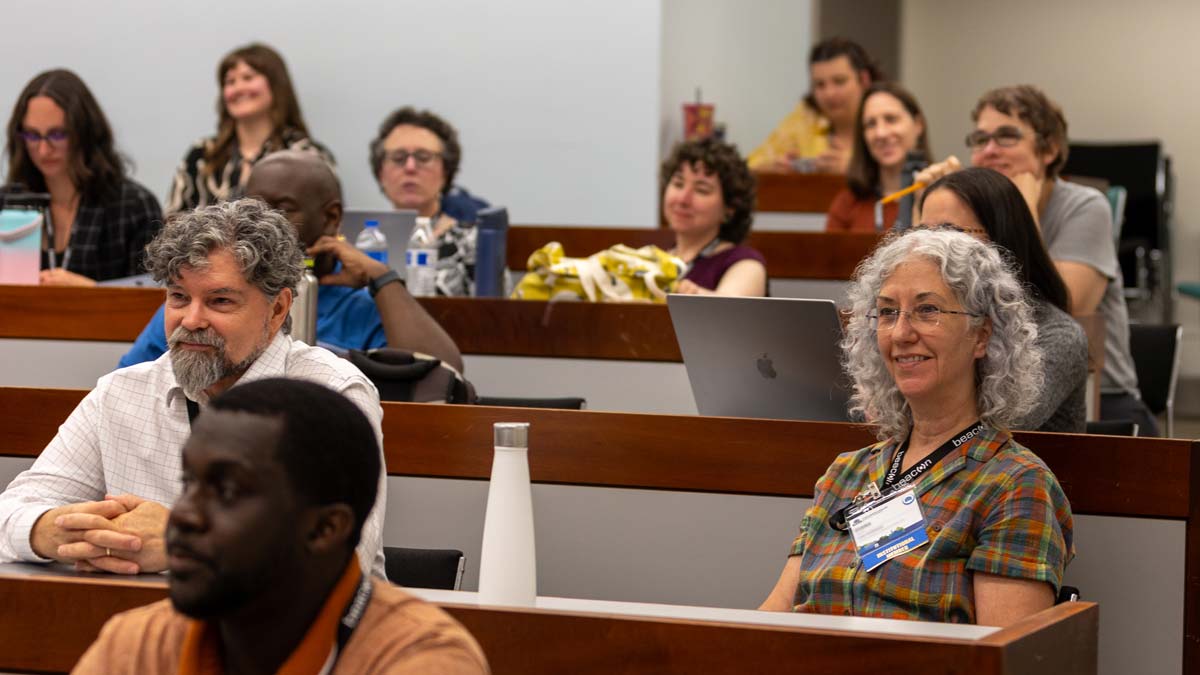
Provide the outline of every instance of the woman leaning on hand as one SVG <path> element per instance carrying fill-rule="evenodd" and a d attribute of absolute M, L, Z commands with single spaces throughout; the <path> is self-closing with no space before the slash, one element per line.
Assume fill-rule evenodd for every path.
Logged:
<path fill-rule="evenodd" d="M 966 234 L 945 230 L 916 230 L 885 242 L 858 270 L 850 292 L 853 313 L 843 344 L 847 371 L 855 383 L 851 407 L 879 426 L 880 443 L 840 455 L 816 484 L 814 504 L 805 514 L 786 567 L 761 609 L 1004 625 L 1053 605 L 1067 564 L 1073 555 L 1071 507 L 1053 474 L 1037 456 L 1014 441 L 1006 428 L 1033 407 L 1042 385 L 1041 352 L 1035 347 L 1036 327 L 1022 288 L 996 250 Z M 862 564 L 851 533 L 843 531 L 845 508 L 873 487 L 885 494 L 902 491 L 905 485 L 913 486 L 928 541 L 869 570 Z"/>
<path fill-rule="evenodd" d="M 6 156 L 8 172 L 5 182 L 50 195 L 50 211 L 54 228 L 54 242 L 43 242 L 40 283 L 48 285 L 93 286 L 99 281 L 142 274 L 143 249 L 162 226 L 162 213 L 156 199 L 147 189 L 128 177 L 125 162 L 115 149 L 113 132 L 100 106 L 84 82 L 70 70 L 56 69 L 37 74 L 19 95 L 7 127 Z M 50 270 L 50 246 L 54 252 L 55 266 Z"/>
<path fill-rule="evenodd" d="M 174 177 L 165 210 L 169 215 L 241 196 L 254 164 L 268 154 L 285 149 L 316 152 L 331 166 L 334 160 L 327 150 L 309 137 L 287 67 L 282 57 L 271 47 L 255 43 L 233 50 L 222 59 L 218 67 L 217 80 L 220 91 L 218 106 L 219 122 L 216 136 L 202 139 L 188 149 Z"/>
<path fill-rule="evenodd" d="M 846 173 L 854 140 L 854 125 L 864 91 L 872 84 L 884 80 L 883 75 L 871 57 L 862 46 L 846 38 L 834 37 L 822 41 L 813 47 L 809 55 L 810 91 L 782 121 L 763 143 L 748 156 L 747 162 L 752 170 L 836 174 Z"/>

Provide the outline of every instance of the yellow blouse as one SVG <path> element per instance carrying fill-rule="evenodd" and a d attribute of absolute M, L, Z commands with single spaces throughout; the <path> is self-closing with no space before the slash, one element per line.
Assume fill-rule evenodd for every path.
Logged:
<path fill-rule="evenodd" d="M 748 166 L 753 170 L 768 167 L 778 159 L 815 157 L 825 152 L 828 148 L 828 138 L 831 128 L 829 121 L 802 100 L 779 124 L 762 144 L 747 157 Z"/>

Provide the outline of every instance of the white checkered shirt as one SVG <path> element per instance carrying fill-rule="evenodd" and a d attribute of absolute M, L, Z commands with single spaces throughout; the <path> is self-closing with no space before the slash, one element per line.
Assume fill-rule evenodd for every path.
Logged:
<path fill-rule="evenodd" d="M 58 433 L 29 469 L 16 477 L 0 497 L 0 562 L 45 561 L 31 549 L 30 532 L 38 517 L 51 508 L 67 504 L 104 499 L 106 494 L 131 494 L 169 506 L 181 495 L 181 448 L 191 432 L 184 393 L 175 380 L 168 352 L 153 362 L 142 363 L 105 375 L 59 428 Z M 325 350 L 298 342 L 280 332 L 237 383 L 273 377 L 286 377 L 311 381 L 341 392 L 363 411 L 375 432 L 382 452 L 381 408 L 377 389 L 355 366 Z M 386 467 L 381 472 L 375 505 L 364 526 L 357 553 L 376 575 L 385 576 L 382 546 L 382 521 L 386 503 Z"/>

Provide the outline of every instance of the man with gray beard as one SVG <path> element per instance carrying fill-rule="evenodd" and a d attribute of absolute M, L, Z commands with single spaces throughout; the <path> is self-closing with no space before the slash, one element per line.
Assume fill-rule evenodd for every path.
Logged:
<path fill-rule="evenodd" d="M 365 414 L 382 446 L 381 411 L 377 390 L 357 368 L 327 351 L 291 340 L 289 310 L 303 267 L 303 254 L 293 225 L 258 199 L 243 199 L 198 209 L 171 220 L 147 247 L 147 266 L 156 280 L 167 285 L 164 321 L 170 351 L 155 360 L 106 374 L 72 413 L 31 468 L 18 476 L 0 496 L 0 561 L 70 562 L 79 570 L 132 574 L 165 570 L 163 535 L 170 505 L 181 495 L 180 453 L 194 420 L 211 398 L 239 383 L 280 376 L 317 382 L 346 396 Z M 386 475 L 380 473 L 379 498 L 365 524 L 357 551 L 365 569 L 383 576 L 382 533 Z"/>

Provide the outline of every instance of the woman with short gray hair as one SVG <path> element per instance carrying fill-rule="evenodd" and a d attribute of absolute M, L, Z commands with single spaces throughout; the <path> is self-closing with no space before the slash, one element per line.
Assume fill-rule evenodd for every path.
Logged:
<path fill-rule="evenodd" d="M 1035 345 L 1037 329 L 1021 286 L 996 250 L 966 234 L 944 230 L 918 230 L 886 240 L 858 269 L 850 288 L 851 316 L 843 343 L 845 367 L 855 386 L 850 408 L 878 426 L 879 443 L 838 457 L 816 485 L 814 504 L 805 515 L 783 574 L 761 609 L 1004 625 L 1052 605 L 1073 552 L 1071 508 L 1055 477 L 1037 456 L 1014 441 L 1007 427 L 1033 407 L 1041 387 L 1041 354 Z"/>

